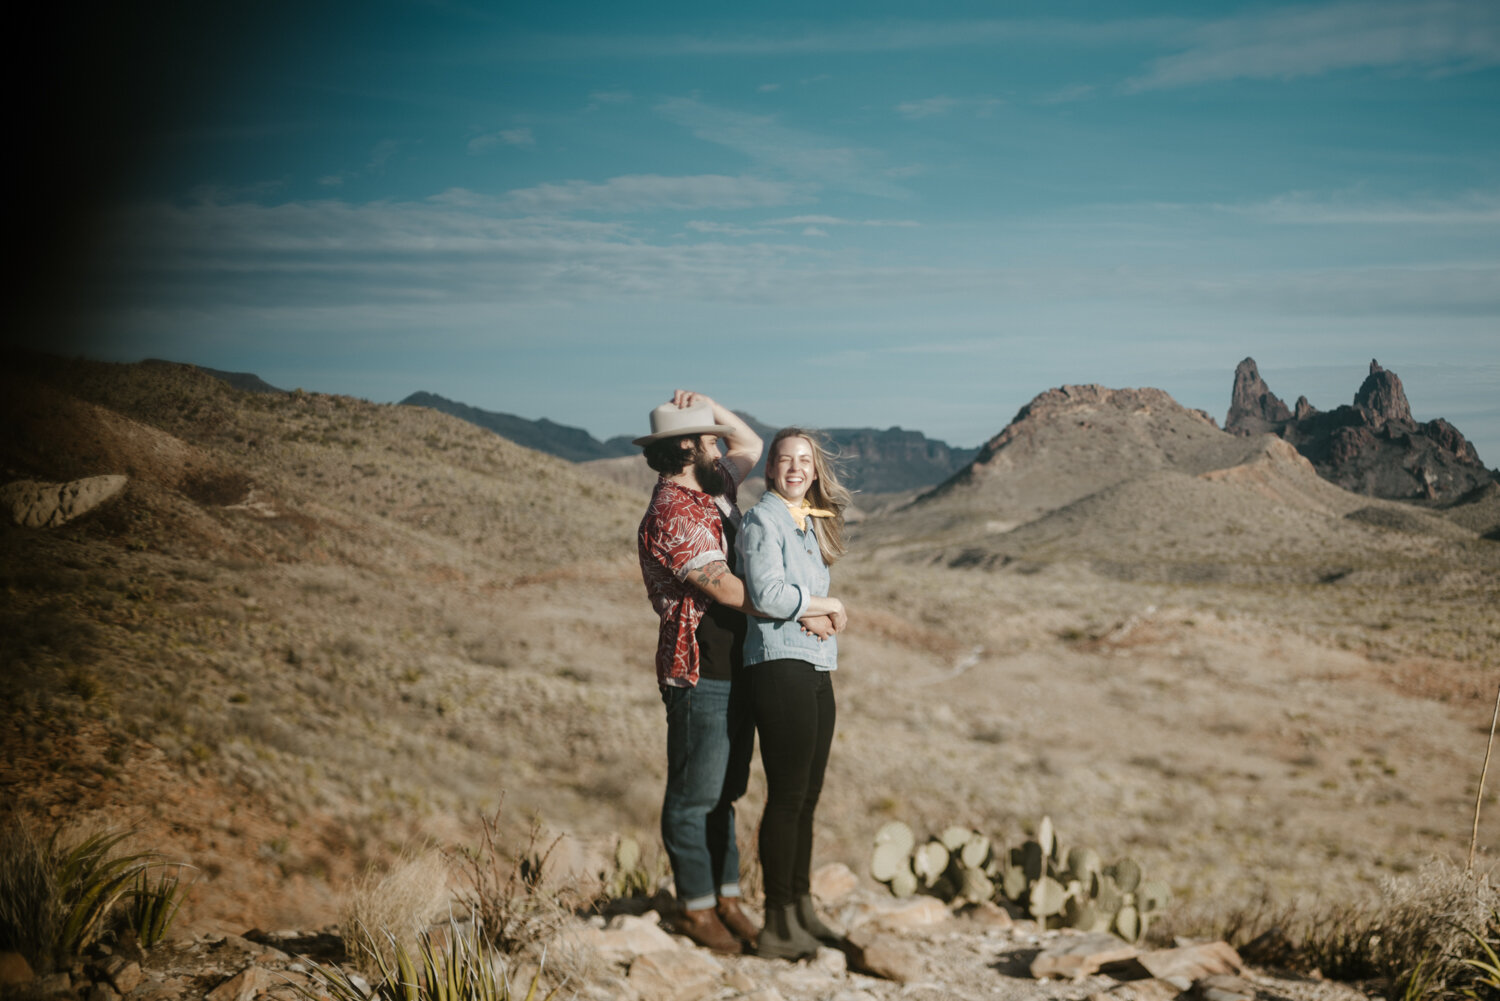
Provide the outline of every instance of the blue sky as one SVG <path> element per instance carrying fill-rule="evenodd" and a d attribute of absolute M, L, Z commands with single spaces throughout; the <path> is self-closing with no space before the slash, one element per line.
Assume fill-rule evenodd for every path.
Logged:
<path fill-rule="evenodd" d="M 957 445 L 975 445 L 996 432 L 1035 394 L 1065 382 L 1158 387 L 1223 421 L 1235 363 L 1252 355 L 1277 394 L 1328 409 L 1351 400 L 1373 357 L 1402 377 L 1417 418 L 1447 417 L 1474 441 L 1489 466 L 1500 459 L 1500 3 L 1474 2 L 1254 3 L 470 4 L 375 2 L 296 5 L 222 26 L 190 21 L 121 57 L 120 129 L 136 129 L 87 229 L 100 257 L 72 277 L 78 327 L 59 345 L 114 360 L 161 357 L 258 374 L 272 383 L 393 401 L 421 388 L 488 409 L 580 425 L 599 437 L 644 431 L 646 412 L 678 386 L 703 390 L 770 423 L 916 428 Z"/>

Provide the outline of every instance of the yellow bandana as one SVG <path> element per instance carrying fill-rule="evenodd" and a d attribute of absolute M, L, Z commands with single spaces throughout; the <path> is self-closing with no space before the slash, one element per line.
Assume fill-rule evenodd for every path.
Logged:
<path fill-rule="evenodd" d="M 792 503 L 772 488 L 771 493 L 786 504 L 789 512 L 797 524 L 799 530 L 805 530 L 807 526 L 806 520 L 808 516 L 822 518 L 836 517 L 837 512 L 825 509 L 814 508 L 805 496 L 797 503 Z"/>

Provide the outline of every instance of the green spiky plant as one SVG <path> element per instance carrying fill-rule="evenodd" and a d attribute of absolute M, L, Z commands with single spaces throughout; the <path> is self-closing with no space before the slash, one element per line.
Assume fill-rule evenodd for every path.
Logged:
<path fill-rule="evenodd" d="M 146 868 L 136 874 L 134 885 L 125 901 L 125 921 L 141 945 L 148 948 L 157 944 L 163 939 L 173 923 L 191 885 L 181 883 L 181 865 L 171 867 L 163 866 L 154 878 Z"/>
<path fill-rule="evenodd" d="M 121 843 L 131 835 L 130 831 L 101 831 L 70 844 L 59 829 L 42 845 L 19 825 L 6 832 L 0 860 L 0 948 L 17 950 L 39 971 L 66 966 L 101 935 L 118 904 L 130 893 L 139 876 L 160 862 L 156 852 L 116 853 Z"/>
<path fill-rule="evenodd" d="M 1461 989 L 1463 994 L 1478 1001 L 1500 997 L 1500 909 L 1493 909 L 1490 914 L 1483 934 L 1465 927 L 1464 932 L 1473 939 L 1477 950 L 1476 955 L 1459 958 L 1460 964 L 1475 971 L 1473 983 Z"/>

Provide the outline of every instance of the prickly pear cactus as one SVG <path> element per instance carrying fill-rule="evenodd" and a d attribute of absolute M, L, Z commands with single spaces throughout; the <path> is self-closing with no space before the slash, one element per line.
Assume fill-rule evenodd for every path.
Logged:
<path fill-rule="evenodd" d="M 1043 817 L 1033 837 L 1010 849 L 998 848 L 980 831 L 955 825 L 919 844 L 908 826 L 896 821 L 885 825 L 876 835 L 870 866 L 872 875 L 900 898 L 920 891 L 947 901 L 1007 901 L 1047 928 L 1069 927 L 1092 932 L 1109 931 L 1131 942 L 1139 941 L 1153 915 L 1170 901 L 1170 891 L 1162 880 L 1143 881 L 1139 864 L 1127 857 L 1106 866 L 1097 851 L 1081 845 L 1064 850 L 1049 817 Z"/>

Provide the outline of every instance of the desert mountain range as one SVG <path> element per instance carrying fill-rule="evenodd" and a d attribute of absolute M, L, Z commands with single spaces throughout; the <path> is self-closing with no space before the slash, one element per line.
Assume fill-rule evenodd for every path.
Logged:
<path fill-rule="evenodd" d="M 955 448 L 917 432 L 894 427 L 885 430 L 870 428 L 830 428 L 823 431 L 841 454 L 850 489 L 870 493 L 895 493 L 933 485 L 962 468 L 974 456 L 976 449 Z M 402 400 L 401 404 L 430 407 L 486 428 L 524 446 L 576 462 L 592 462 L 596 471 L 625 484 L 649 489 L 656 477 L 641 461 L 639 448 L 629 444 L 637 434 L 618 435 L 600 443 L 584 430 L 556 424 L 546 419 L 531 420 L 497 412 L 487 411 L 425 392 L 415 393 Z M 778 429 L 742 412 L 738 415 L 766 440 Z M 764 458 L 751 473 L 756 477 L 764 476 Z"/>
<path fill-rule="evenodd" d="M 196 931 L 323 927 L 366 865 L 388 862 L 410 839 L 464 840 L 503 797 L 516 827 L 534 815 L 584 841 L 628 833 L 654 844 L 662 774 L 660 702 L 651 680 L 656 623 L 643 597 L 633 547 L 642 494 L 439 411 L 304 392 L 249 392 L 186 364 L 116 365 L 22 355 L 0 377 L 3 479 L 61 483 L 104 474 L 128 477 L 123 491 L 56 529 L 0 525 L 4 593 L 0 726 L 0 799 L 36 824 L 128 822 L 143 844 L 191 862 L 203 872 L 182 920 Z M 819 818 L 817 857 L 863 871 L 872 831 L 893 816 L 929 832 L 965 823 L 1012 844 L 1047 813 L 1072 842 L 1134 857 L 1172 886 L 1182 922 L 1237 901 L 1356 898 L 1466 848 L 1500 645 L 1500 492 L 1492 486 L 1418 505 L 1357 493 L 1328 480 L 1288 435 L 1227 432 L 1159 390 L 1066 386 L 1042 392 L 952 477 L 908 503 L 867 516 L 833 578 L 854 622 L 840 643 L 839 730 Z M 1500 848 L 1492 790 L 1479 844 L 1487 866 Z M 740 818 L 749 845 L 764 793 L 758 771 Z"/>
<path fill-rule="evenodd" d="M 1324 478 L 1354 492 L 1392 499 L 1450 502 L 1500 482 L 1500 473 L 1486 469 L 1472 446 L 1452 424 L 1440 418 L 1425 423 L 1414 421 L 1400 378 L 1372 359 L 1368 376 L 1355 393 L 1353 403 L 1322 413 L 1301 396 L 1291 409 L 1263 382 L 1253 358 L 1246 358 L 1237 366 L 1226 430 L 1244 436 L 1272 433 L 1292 444 Z"/>
<path fill-rule="evenodd" d="M 1242 437 L 1272 433 L 1293 445 L 1322 477 L 1350 491 L 1380 498 L 1450 504 L 1500 481 L 1500 473 L 1486 468 L 1464 436 L 1445 419 L 1415 422 L 1399 377 L 1372 360 L 1369 376 L 1354 395 L 1353 403 L 1322 413 L 1301 396 L 1293 409 L 1286 406 L 1265 384 L 1253 359 L 1247 358 L 1236 367 L 1224 430 Z M 980 449 L 955 448 L 915 431 L 837 428 L 824 431 L 839 452 L 850 488 L 865 495 L 894 494 L 939 486 L 941 492 L 984 478 L 996 452 L 1036 421 L 1027 422 L 1033 411 L 1059 412 L 1055 394 L 1079 388 L 1066 387 L 1043 394 L 1024 407 L 1010 425 Z M 575 462 L 592 463 L 592 469 L 624 485 L 648 490 L 654 479 L 625 434 L 600 442 L 581 429 L 477 408 L 419 391 L 402 400 L 402 404 L 431 407 L 489 429 L 519 444 Z M 1128 475 L 1117 471 L 1133 457 L 1145 458 L 1137 473 L 1165 464 L 1189 469 L 1227 465 L 1238 449 L 1204 428 L 1180 422 L 1182 408 L 1158 389 L 1131 390 L 1140 406 L 1162 405 L 1175 416 L 1133 425 L 1129 432 L 1157 440 L 1160 449 L 1128 450 L 1124 459 L 1106 454 L 1116 427 L 1085 438 L 1094 448 L 1053 457 L 1054 461 L 1080 465 L 1099 487 Z M 744 413 L 740 415 L 766 438 L 776 429 Z M 1045 508 L 1056 499 L 1045 487 L 1035 500 Z M 1217 431 L 1215 420 L 1199 410 L 1191 414 Z M 1022 485 L 1006 478 L 1014 492 L 1029 493 L 1034 484 Z M 1008 458 L 996 466 L 1007 473 L 1012 468 Z M 216 373 L 241 381 L 253 377 Z M 763 461 L 752 475 L 763 476 Z"/>

